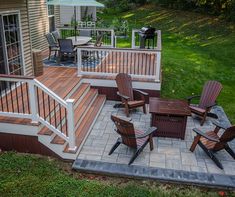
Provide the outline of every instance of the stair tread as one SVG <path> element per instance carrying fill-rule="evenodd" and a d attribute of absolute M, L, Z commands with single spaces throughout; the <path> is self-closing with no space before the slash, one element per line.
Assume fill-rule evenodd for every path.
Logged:
<path fill-rule="evenodd" d="M 106 96 L 104 95 L 98 95 L 96 99 L 88 111 L 86 116 L 75 132 L 76 136 L 76 146 L 79 147 L 83 141 L 92 124 L 95 119 L 97 114 L 100 109 L 100 108 L 105 100 L 106 100 Z M 68 146 L 68 144 L 67 144 L 64 150 L 64 152 L 71 153 L 75 153 L 76 151 L 73 152 L 69 151 Z"/>
<path fill-rule="evenodd" d="M 96 95 L 98 94 L 98 90 L 96 89 L 90 89 L 89 91 L 79 104 L 74 111 L 74 118 L 75 128 L 81 118 L 84 114 L 87 108 L 91 103 Z"/>
<path fill-rule="evenodd" d="M 75 99 L 75 103 L 82 97 L 84 93 L 90 86 L 90 84 L 86 83 L 82 83 L 84 84 L 81 84 L 77 90 L 70 96 L 71 99 Z"/>

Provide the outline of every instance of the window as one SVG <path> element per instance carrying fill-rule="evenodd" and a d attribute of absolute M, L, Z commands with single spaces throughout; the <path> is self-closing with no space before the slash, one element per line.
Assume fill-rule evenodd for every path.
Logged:
<path fill-rule="evenodd" d="M 21 44 L 22 44 L 20 35 L 19 14 L 0 14 L 0 34 L 1 32 L 0 41 L 0 67 L 1 71 L 0 72 L 5 74 L 22 75 L 23 73 L 23 66 L 22 51 Z"/>
<path fill-rule="evenodd" d="M 54 6 L 52 5 L 48 5 L 48 14 L 49 26 L 49 30 L 50 32 L 55 31 L 55 19 L 54 10 Z"/>

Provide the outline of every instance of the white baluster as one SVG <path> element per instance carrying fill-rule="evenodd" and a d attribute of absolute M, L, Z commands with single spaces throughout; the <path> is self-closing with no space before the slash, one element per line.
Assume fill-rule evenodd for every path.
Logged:
<path fill-rule="evenodd" d="M 78 48 L 77 49 L 77 63 L 78 73 L 78 77 L 81 77 L 82 76 L 81 72 L 82 74 L 82 56 L 81 56 L 82 54 L 82 50 Z"/>

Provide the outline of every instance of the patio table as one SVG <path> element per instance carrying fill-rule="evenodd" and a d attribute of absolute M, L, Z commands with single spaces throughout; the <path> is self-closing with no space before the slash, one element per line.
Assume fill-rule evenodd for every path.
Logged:
<path fill-rule="evenodd" d="M 154 126 L 158 128 L 156 134 L 155 132 L 154 136 L 165 137 L 176 138 L 180 138 L 183 140 L 185 136 L 186 125 L 187 121 L 187 116 L 191 116 L 191 112 L 187 102 L 183 100 L 167 99 L 163 99 L 150 97 L 149 102 L 149 110 L 152 115 L 151 116 L 151 126 Z"/>
<path fill-rule="evenodd" d="M 75 40 L 75 36 L 71 37 L 67 37 L 66 39 L 71 39 L 74 46 L 79 46 L 87 44 L 88 42 L 92 40 L 92 38 L 91 37 L 83 36 L 77 36 Z"/>

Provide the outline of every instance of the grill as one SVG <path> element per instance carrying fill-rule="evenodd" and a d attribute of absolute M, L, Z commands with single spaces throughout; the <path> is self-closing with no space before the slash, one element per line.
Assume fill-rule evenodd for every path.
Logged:
<path fill-rule="evenodd" d="M 155 33 L 156 29 L 152 27 L 142 27 L 140 31 L 139 30 L 140 42 L 140 48 L 145 48 L 146 44 L 146 40 L 147 41 L 148 49 L 150 49 L 150 43 L 151 45 L 150 41 L 152 41 L 152 48 L 154 48 L 154 41 Z"/>

